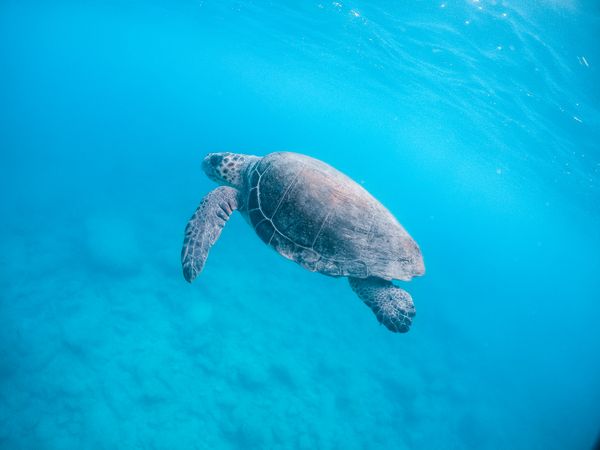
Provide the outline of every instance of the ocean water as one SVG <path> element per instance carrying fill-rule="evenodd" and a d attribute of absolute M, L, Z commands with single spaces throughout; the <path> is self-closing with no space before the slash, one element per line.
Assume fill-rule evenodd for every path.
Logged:
<path fill-rule="evenodd" d="M 591 449 L 600 431 L 600 9 L 597 1 L 260 1 L 1 1 L 0 10 L 0 449 Z M 401 285 L 413 295 L 418 313 L 409 334 L 387 332 L 343 281 L 309 272 L 268 249 L 237 213 L 229 221 L 198 280 L 189 286 L 182 277 L 179 256 L 185 224 L 202 197 L 215 186 L 200 169 L 207 152 L 230 151 L 262 155 L 281 150 L 301 152 L 326 161 L 356 179 L 393 212 L 422 247 L 427 275 Z"/>

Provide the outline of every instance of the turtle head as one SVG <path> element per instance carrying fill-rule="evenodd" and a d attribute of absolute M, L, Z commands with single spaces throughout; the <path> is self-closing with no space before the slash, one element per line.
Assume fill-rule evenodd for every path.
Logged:
<path fill-rule="evenodd" d="M 249 163 L 254 161 L 259 158 L 254 156 L 225 152 L 219 153 L 210 153 L 203 159 L 202 167 L 207 176 L 214 181 L 218 183 L 228 185 L 236 188 L 240 188 L 242 184 L 243 175 Z"/>

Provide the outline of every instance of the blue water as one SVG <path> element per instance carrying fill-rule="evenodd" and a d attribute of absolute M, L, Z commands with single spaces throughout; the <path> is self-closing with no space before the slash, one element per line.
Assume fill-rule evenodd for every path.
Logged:
<path fill-rule="evenodd" d="M 590 449 L 600 433 L 600 12 L 596 1 L 296 1 L 60 1 L 50 3 L 3 0 L 0 9 L 0 447 L 10 449 L 255 449 Z M 263 155 L 276 150 L 300 151 L 328 162 L 361 182 L 397 216 L 423 249 L 427 275 L 402 285 L 414 298 L 418 314 L 408 335 L 389 333 L 342 280 L 308 272 L 267 248 L 238 214 L 227 225 L 198 281 L 189 286 L 183 279 L 178 258 L 185 224 L 203 195 L 215 187 L 199 168 L 205 153 L 219 150 Z"/>

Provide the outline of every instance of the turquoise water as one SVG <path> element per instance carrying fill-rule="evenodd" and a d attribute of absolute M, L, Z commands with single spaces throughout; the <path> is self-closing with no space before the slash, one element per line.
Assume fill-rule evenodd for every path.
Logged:
<path fill-rule="evenodd" d="M 425 2 L 97 1 L 40 3 L 4 0 L 0 10 L 0 448 L 12 449 L 200 448 L 407 449 L 590 449 L 600 432 L 600 46 L 600 9 L 594 1 L 558 0 L 520 2 L 461 1 Z M 308 272 L 267 248 L 238 214 L 227 225 L 198 281 L 189 286 L 182 277 L 179 258 L 184 226 L 203 195 L 216 186 L 200 170 L 204 153 L 223 150 L 263 155 L 278 150 L 300 151 L 328 162 L 359 181 L 397 216 L 423 249 L 427 275 L 402 285 L 414 298 L 418 314 L 408 335 L 390 334 L 342 281 Z"/>

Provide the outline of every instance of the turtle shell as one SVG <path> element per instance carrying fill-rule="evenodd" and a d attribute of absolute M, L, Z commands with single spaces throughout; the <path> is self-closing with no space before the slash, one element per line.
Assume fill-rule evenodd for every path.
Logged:
<path fill-rule="evenodd" d="M 393 279 L 406 280 L 424 273 L 424 265 L 420 250 L 416 243 L 388 210 L 361 186 L 342 173 L 321 161 L 304 155 L 288 152 L 279 152 L 266 155 L 247 171 L 246 205 L 244 213 L 260 238 L 283 256 L 298 263 L 307 269 L 332 276 L 349 276 L 363 278 L 375 276 L 389 280 Z"/>

